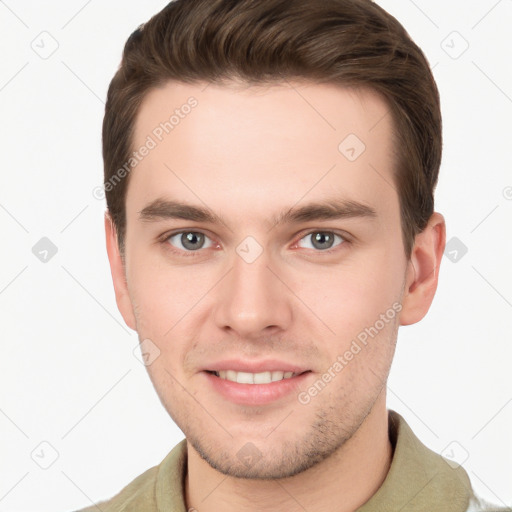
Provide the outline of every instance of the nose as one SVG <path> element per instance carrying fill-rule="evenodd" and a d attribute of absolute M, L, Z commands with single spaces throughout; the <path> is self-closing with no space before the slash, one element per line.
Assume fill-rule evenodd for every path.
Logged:
<path fill-rule="evenodd" d="M 214 318 L 217 326 L 225 331 L 233 331 L 243 339 L 258 339 L 265 335 L 275 334 L 288 328 L 292 320 L 293 295 L 285 284 L 285 280 L 279 274 L 266 256 L 265 251 L 257 260 L 251 263 L 246 262 L 242 257 L 236 255 L 231 270 L 219 284 L 217 291 Z"/>

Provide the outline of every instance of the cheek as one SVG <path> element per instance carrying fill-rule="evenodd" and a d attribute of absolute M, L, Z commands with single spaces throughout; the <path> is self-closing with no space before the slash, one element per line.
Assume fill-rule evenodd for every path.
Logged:
<path fill-rule="evenodd" d="M 310 308 L 328 327 L 335 338 L 345 342 L 355 336 L 362 330 L 375 324 L 383 313 L 393 318 L 399 307 L 405 264 L 396 250 L 392 254 L 389 247 L 374 247 L 353 254 L 338 266 L 312 274 L 308 277 L 300 280 L 301 285 L 297 293 Z"/>
<path fill-rule="evenodd" d="M 206 268 L 201 269 L 197 267 L 192 271 L 186 266 L 173 266 L 164 262 L 162 257 L 155 258 L 151 253 L 145 254 L 134 252 L 127 271 L 130 296 L 133 303 L 139 305 L 136 309 L 139 330 L 143 330 L 148 336 L 163 337 L 169 336 L 181 320 L 201 309 L 201 299 L 211 287 L 210 281 L 212 277 Z"/>
<path fill-rule="evenodd" d="M 374 248 L 350 257 L 343 261 L 339 266 L 313 273 L 306 279 L 301 280 L 301 297 L 309 297 L 310 302 L 315 304 L 318 311 L 331 318 L 369 318 L 386 310 L 400 297 L 405 270 L 405 264 L 400 261 L 399 255 L 390 257 L 386 248 Z"/>

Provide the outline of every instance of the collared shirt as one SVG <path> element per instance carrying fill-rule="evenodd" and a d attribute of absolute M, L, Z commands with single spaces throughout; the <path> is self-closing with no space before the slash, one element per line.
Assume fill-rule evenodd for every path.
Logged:
<path fill-rule="evenodd" d="M 512 512 L 512 509 L 499 508 L 478 498 L 474 493 L 467 473 L 464 469 L 427 448 L 415 435 L 402 416 L 393 410 L 388 410 L 389 438 L 393 448 L 393 457 L 387 476 L 377 492 L 355 512 L 495 512 Z M 187 445 L 185 439 L 176 445 L 160 464 L 146 471 L 130 483 L 118 494 L 108 501 L 101 502 L 79 512 L 97 512 L 98 508 L 103 512 L 187 512 L 184 496 L 184 484 L 187 465 Z"/>

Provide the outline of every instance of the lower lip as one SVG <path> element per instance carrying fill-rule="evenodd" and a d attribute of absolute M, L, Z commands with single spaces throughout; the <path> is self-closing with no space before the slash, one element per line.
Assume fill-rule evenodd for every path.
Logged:
<path fill-rule="evenodd" d="M 213 374 L 207 372 L 203 372 L 215 391 L 233 403 L 243 405 L 262 405 L 274 402 L 293 393 L 298 394 L 300 391 L 299 387 L 312 372 L 306 372 L 290 378 L 265 384 L 243 384 L 220 378 Z"/>

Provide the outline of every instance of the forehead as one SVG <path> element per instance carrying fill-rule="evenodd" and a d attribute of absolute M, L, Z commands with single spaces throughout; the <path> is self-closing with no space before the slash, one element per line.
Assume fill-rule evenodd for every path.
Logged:
<path fill-rule="evenodd" d="M 330 198 L 334 195 L 383 208 L 390 202 L 397 203 L 397 195 L 393 183 L 393 150 L 391 117 L 386 103 L 378 94 L 368 90 L 343 88 L 334 85 L 287 82 L 270 86 L 250 86 L 231 83 L 224 85 L 169 83 L 148 93 L 141 105 L 135 125 L 132 148 L 136 151 L 145 146 L 152 146 L 131 174 L 128 194 L 139 209 L 150 201 L 163 196 L 188 200 L 196 204 L 202 197 L 210 207 L 247 209 L 252 206 L 267 210 L 285 202 L 296 203 L 307 195 L 309 200 Z"/>

